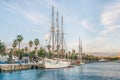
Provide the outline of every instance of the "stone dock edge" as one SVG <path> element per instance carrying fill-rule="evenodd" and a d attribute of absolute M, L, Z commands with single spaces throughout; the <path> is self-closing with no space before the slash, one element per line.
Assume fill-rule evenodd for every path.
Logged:
<path fill-rule="evenodd" d="M 33 69 L 37 68 L 44 69 L 44 65 L 42 64 L 38 64 L 31 63 L 27 64 L 0 64 L 0 72 L 5 71 L 13 71 L 20 70 Z"/>

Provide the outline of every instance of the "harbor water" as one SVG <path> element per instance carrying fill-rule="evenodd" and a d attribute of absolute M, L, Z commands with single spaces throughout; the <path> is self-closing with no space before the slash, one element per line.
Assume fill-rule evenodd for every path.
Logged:
<path fill-rule="evenodd" d="M 80 66 L 76 66 L 72 68 L 56 69 L 50 69 L 52 70 L 46 69 L 47 70 L 41 69 L 37 69 L 25 70 L 10 72 L 1 72 L 0 75 L 0 80 L 120 80 L 120 63 L 116 62 L 102 62 L 98 63 L 91 63 Z"/>

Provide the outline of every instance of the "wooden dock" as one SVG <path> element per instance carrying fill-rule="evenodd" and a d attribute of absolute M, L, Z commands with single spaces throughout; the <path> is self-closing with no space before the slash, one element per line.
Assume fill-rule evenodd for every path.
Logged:
<path fill-rule="evenodd" d="M 32 63 L 29 63 L 25 64 L 0 64 L 0 72 L 5 71 L 11 71 L 22 70 L 29 69 L 40 68 L 44 68 L 44 64 L 39 64 L 41 63 L 36 64 Z"/>

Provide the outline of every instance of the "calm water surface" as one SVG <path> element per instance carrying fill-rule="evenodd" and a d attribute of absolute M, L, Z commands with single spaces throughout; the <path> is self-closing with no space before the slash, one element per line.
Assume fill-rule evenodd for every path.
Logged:
<path fill-rule="evenodd" d="M 76 66 L 73 68 L 58 69 L 50 70 L 42 70 L 38 69 L 28 70 L 19 71 L 11 72 L 6 72 L 0 73 L 0 80 L 120 80 L 120 63 L 110 62 L 106 62 L 104 63 L 96 63 L 86 64 L 82 66 Z"/>

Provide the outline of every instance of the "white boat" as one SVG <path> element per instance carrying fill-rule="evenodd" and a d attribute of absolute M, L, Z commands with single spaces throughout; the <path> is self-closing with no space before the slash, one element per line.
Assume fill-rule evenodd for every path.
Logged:
<path fill-rule="evenodd" d="M 60 60 L 60 59 L 55 60 L 51 59 L 49 59 L 45 58 L 44 60 L 44 64 L 46 69 L 52 69 L 65 68 L 70 67 L 70 62 Z"/>
<path fill-rule="evenodd" d="M 81 61 L 80 65 L 84 65 L 86 63 L 82 62 Z"/>
<path fill-rule="evenodd" d="M 4 56 L 1 56 L 0 54 L 0 62 L 7 62 L 9 57 L 8 55 Z"/>
<path fill-rule="evenodd" d="M 107 62 L 109 60 L 107 60 L 102 57 L 99 61 L 100 62 Z"/>
<path fill-rule="evenodd" d="M 13 56 L 14 63 L 15 62 L 19 62 L 18 59 L 18 57 L 17 56 Z"/>
<path fill-rule="evenodd" d="M 56 25 L 57 24 L 55 29 L 54 20 L 54 7 L 52 7 L 52 21 L 51 25 L 52 23 L 50 34 L 50 35 L 49 39 L 50 37 L 49 41 L 50 39 L 49 44 L 51 46 L 52 50 L 50 51 L 54 54 L 53 55 L 57 54 L 57 55 L 61 54 L 65 54 L 65 47 L 66 49 L 65 45 L 65 41 L 64 38 L 65 40 L 64 36 L 63 23 L 63 15 L 61 18 L 61 30 L 59 24 L 58 25 L 59 22 L 59 16 L 57 11 L 56 21 Z M 62 68 L 69 67 L 70 66 L 70 62 L 64 61 L 60 59 L 60 57 L 59 55 L 59 59 L 54 59 L 56 60 L 52 59 L 45 58 L 43 62 L 44 62 L 45 68 L 49 69 Z M 56 48 L 57 51 L 55 51 Z"/>

